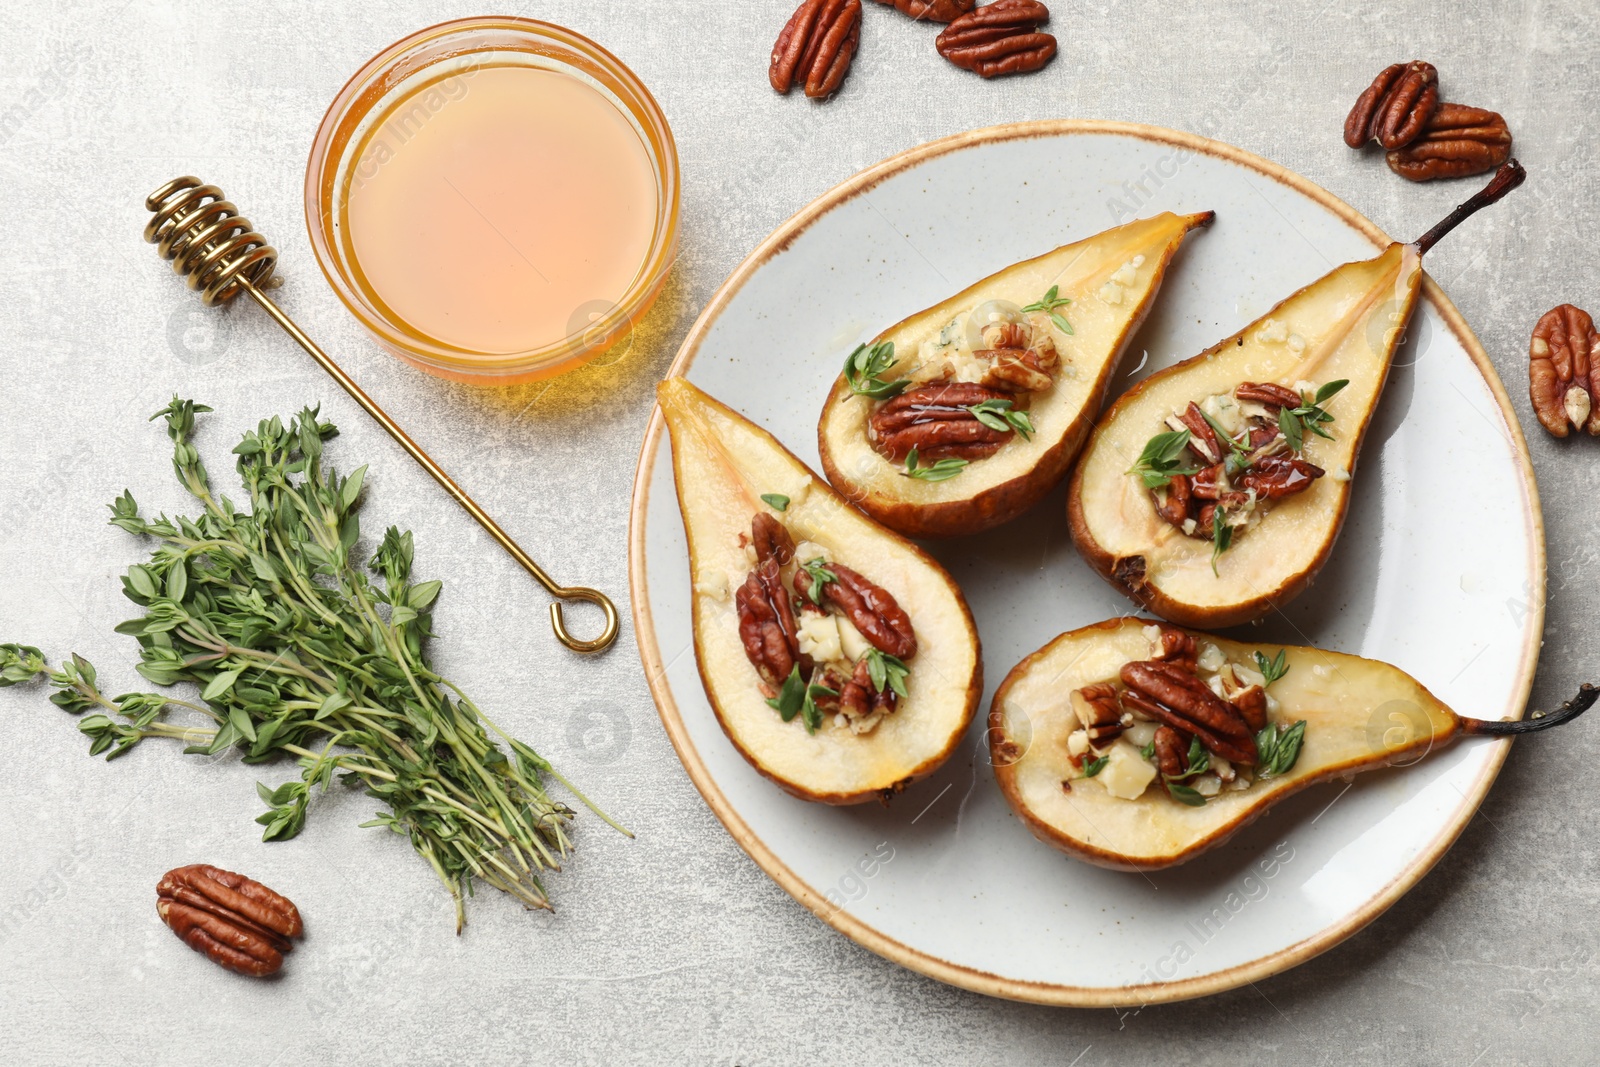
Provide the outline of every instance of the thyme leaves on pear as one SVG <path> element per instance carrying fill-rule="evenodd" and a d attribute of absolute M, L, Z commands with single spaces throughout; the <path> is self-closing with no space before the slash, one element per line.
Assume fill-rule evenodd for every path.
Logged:
<path fill-rule="evenodd" d="M 1263 687 L 1268 687 L 1287 674 L 1290 668 L 1287 662 L 1287 649 L 1281 649 L 1275 658 L 1269 661 L 1261 651 L 1255 651 L 1254 658 L 1258 669 L 1264 678 Z"/>
<path fill-rule="evenodd" d="M 1013 400 L 1002 398 L 987 400 L 971 405 L 967 409 L 981 424 L 991 429 L 1001 432 L 1013 430 L 1020 434 L 1024 441 L 1030 440 L 1032 435 L 1036 430 L 1027 411 L 1016 410 Z"/>
<path fill-rule="evenodd" d="M 1056 310 L 1072 303 L 1070 299 L 1059 297 L 1059 285 L 1052 285 L 1041 300 L 1022 307 L 1020 310 L 1025 313 L 1042 312 L 1047 314 L 1058 329 L 1069 336 L 1076 333 L 1069 321 Z"/>
<path fill-rule="evenodd" d="M 1149 440 L 1135 463 L 1126 473 L 1139 476 L 1145 488 L 1153 490 L 1165 487 L 1176 477 L 1192 475 L 1198 472 L 1198 467 L 1184 465 L 1179 459 L 1192 438 L 1188 430 L 1177 430 L 1157 434 Z"/>
<path fill-rule="evenodd" d="M 909 379 L 886 380 L 881 376 L 897 363 L 893 341 L 884 341 L 871 345 L 861 344 L 846 358 L 843 374 L 852 393 L 880 401 L 890 399 L 902 392 L 911 384 Z"/>
<path fill-rule="evenodd" d="M 930 482 L 940 482 L 957 476 L 968 466 L 969 460 L 952 457 L 942 458 L 931 464 L 921 465 L 918 449 L 912 448 L 906 456 L 904 470 L 899 473 L 903 476 Z"/>

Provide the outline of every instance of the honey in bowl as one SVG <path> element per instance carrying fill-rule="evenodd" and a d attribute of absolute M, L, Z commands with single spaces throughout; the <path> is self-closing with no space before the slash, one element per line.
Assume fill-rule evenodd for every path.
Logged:
<path fill-rule="evenodd" d="M 522 18 L 487 17 L 444 23 L 413 34 L 377 54 L 339 91 L 317 133 L 306 175 L 306 213 L 313 251 L 336 294 L 387 349 L 430 373 L 477 384 L 512 384 L 558 373 L 594 357 L 622 338 L 658 296 L 675 254 L 678 222 L 678 163 L 670 129 L 649 91 L 621 61 L 583 36 L 551 24 Z"/>
<path fill-rule="evenodd" d="M 562 72 L 504 64 L 455 74 L 395 101 L 371 130 L 348 180 L 346 227 L 358 284 L 408 330 L 468 352 L 508 354 L 544 347 L 588 326 L 588 309 L 618 302 L 644 266 L 656 225 L 656 182 L 651 160 L 634 128 L 611 102 L 590 86 Z"/>

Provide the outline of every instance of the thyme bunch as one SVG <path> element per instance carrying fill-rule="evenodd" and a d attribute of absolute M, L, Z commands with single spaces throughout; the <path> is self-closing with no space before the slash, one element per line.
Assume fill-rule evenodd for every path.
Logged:
<path fill-rule="evenodd" d="M 464 900 L 478 878 L 532 908 L 550 907 L 541 873 L 557 869 L 572 846 L 568 833 L 575 811 L 546 793 L 545 777 L 558 781 L 605 821 L 626 834 L 530 747 L 504 733 L 458 686 L 434 672 L 424 651 L 441 582 L 413 580 L 413 535 L 390 527 L 369 560 L 362 560 L 357 512 L 367 468 L 343 476 L 323 463 L 324 443 L 338 432 L 311 407 L 286 423 L 276 417 L 262 422 L 234 450 L 250 510 L 215 492 L 192 438 L 196 414 L 211 409 L 177 397 L 153 418 L 165 418 L 178 479 L 203 508 L 195 518 L 142 517 L 130 492 L 111 504 L 112 524 L 157 542 L 149 561 L 128 568 L 122 589 L 145 613 L 116 627 L 141 645 L 140 675 L 159 687 L 190 681 L 201 690 L 198 702 L 152 693 L 104 696 L 92 665 L 76 655 L 48 675 L 55 703 L 72 712 L 93 712 L 78 722 L 94 753 L 113 760 L 150 736 L 185 740 L 187 753 L 214 754 L 235 749 L 248 765 L 289 758 L 300 766 L 300 778 L 256 787 L 267 808 L 258 819 L 266 841 L 293 838 L 304 825 L 313 792 L 337 777 L 387 804 L 387 810 L 362 826 L 387 828 L 408 838 L 454 898 L 458 933 L 465 921 Z M 11 684 L 48 670 L 36 648 L 0 645 L 0 684 Z M 169 722 L 168 713 L 181 708 L 204 718 L 200 727 Z"/>

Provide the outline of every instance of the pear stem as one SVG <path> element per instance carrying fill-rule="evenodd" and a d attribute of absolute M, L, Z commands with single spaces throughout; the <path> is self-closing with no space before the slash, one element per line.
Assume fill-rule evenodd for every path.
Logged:
<path fill-rule="evenodd" d="M 1514 157 L 1500 167 L 1491 181 L 1484 189 L 1458 206 L 1446 217 L 1415 242 L 1420 254 L 1425 254 L 1440 240 L 1465 220 L 1481 209 L 1494 203 L 1526 180 L 1526 171 Z"/>
<path fill-rule="evenodd" d="M 1600 696 L 1600 687 L 1584 683 L 1575 697 L 1564 704 L 1555 712 L 1547 715 L 1537 712 L 1530 718 L 1511 721 L 1491 721 L 1463 717 L 1460 721 L 1466 734 L 1498 736 L 1535 732 L 1559 726 L 1576 718 L 1592 707 Z"/>

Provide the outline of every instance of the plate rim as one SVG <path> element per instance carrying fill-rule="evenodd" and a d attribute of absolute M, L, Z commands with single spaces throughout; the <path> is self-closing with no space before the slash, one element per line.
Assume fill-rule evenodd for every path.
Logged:
<path fill-rule="evenodd" d="M 1345 918 L 1300 941 L 1233 967 L 1189 978 L 1120 987 L 1080 986 L 1009 978 L 945 959 L 887 936 L 867 922 L 833 905 L 789 868 L 748 825 L 724 795 L 698 753 L 667 682 L 647 594 L 645 528 L 652 474 L 665 425 L 658 405 L 653 408 L 643 436 L 630 503 L 628 549 L 630 611 L 646 681 L 670 742 L 694 785 L 733 839 L 770 878 L 822 921 L 856 943 L 901 966 L 950 985 L 999 998 L 1053 1006 L 1110 1007 L 1166 1003 L 1219 993 L 1274 975 L 1314 958 L 1361 930 L 1399 900 L 1443 857 L 1476 813 L 1509 753 L 1510 738 L 1492 742 L 1493 751 L 1452 818 L 1398 875 Z M 713 325 L 747 281 L 820 218 L 893 176 L 929 160 L 970 148 L 1019 139 L 1087 134 L 1127 136 L 1195 151 L 1247 167 L 1316 201 L 1380 248 L 1392 240 L 1383 230 L 1338 197 L 1295 172 L 1247 150 L 1195 134 L 1148 124 L 1106 120 L 1052 119 L 989 126 L 940 138 L 896 153 L 825 191 L 774 229 L 738 265 L 712 295 L 686 335 L 664 377 L 684 375 Z M 1531 455 L 1506 389 L 1482 345 L 1444 291 L 1424 272 L 1422 291 L 1475 364 L 1500 409 L 1523 476 L 1521 482 L 1536 588 L 1530 591 L 1529 620 L 1509 712 L 1520 719 L 1530 695 L 1544 627 L 1547 574 L 1545 531 Z"/>

